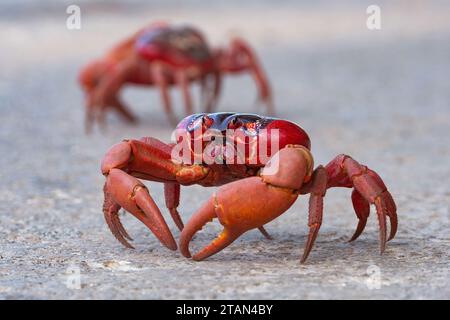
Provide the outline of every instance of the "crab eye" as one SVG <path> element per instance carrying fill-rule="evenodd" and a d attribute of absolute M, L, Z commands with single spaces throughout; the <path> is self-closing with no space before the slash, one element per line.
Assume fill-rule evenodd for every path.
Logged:
<path fill-rule="evenodd" d="M 239 119 L 235 118 L 233 118 L 228 124 L 228 129 L 236 129 L 242 126 L 243 124 Z"/>
<path fill-rule="evenodd" d="M 207 128 L 211 127 L 211 126 L 214 122 L 214 120 L 208 116 L 206 115 L 202 117 L 202 121 L 203 125 Z"/>
<path fill-rule="evenodd" d="M 188 126 L 188 130 L 191 131 L 193 131 L 200 128 L 207 129 L 212 126 L 212 125 L 214 122 L 214 120 L 206 115 L 195 118 Z"/>
<path fill-rule="evenodd" d="M 250 123 L 246 123 L 244 127 L 244 130 L 247 135 L 254 136 L 258 134 L 257 126 L 255 122 L 248 122 Z"/>
<path fill-rule="evenodd" d="M 202 117 L 199 117 L 195 119 L 188 125 L 188 130 L 191 131 L 193 131 L 200 127 L 203 123 Z"/>

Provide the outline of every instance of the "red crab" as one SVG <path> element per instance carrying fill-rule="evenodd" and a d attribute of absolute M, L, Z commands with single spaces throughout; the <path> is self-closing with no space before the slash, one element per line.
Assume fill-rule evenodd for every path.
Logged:
<path fill-rule="evenodd" d="M 104 190 L 105 198 L 103 209 L 107 224 L 116 238 L 125 246 L 132 248 L 127 240 L 131 239 L 120 222 L 118 212 L 121 207 L 143 222 L 166 247 L 176 251 L 177 245 L 159 209 L 152 198 L 149 191 L 139 179 L 162 182 L 164 187 L 166 205 L 181 233 L 179 245 L 182 255 L 190 258 L 189 244 L 195 233 L 214 218 L 218 218 L 224 228 L 221 234 L 207 246 L 193 256 L 193 260 L 202 260 L 225 248 L 246 231 L 257 228 L 269 238 L 263 226 L 283 213 L 294 203 L 299 195 L 309 194 L 309 235 L 301 262 L 306 260 L 312 248 L 322 222 L 323 201 L 327 189 L 335 187 L 353 188 L 352 201 L 359 222 L 351 241 L 355 240 L 364 230 L 370 210 L 370 205 L 375 205 L 379 221 L 381 254 L 385 250 L 386 242 L 395 236 L 397 228 L 396 204 L 385 185 L 377 173 L 346 155 L 339 155 L 324 167 L 320 165 L 314 169 L 309 137 L 303 129 L 289 121 L 249 114 L 231 113 L 206 113 L 190 115 L 179 123 L 178 129 L 183 129 L 188 139 L 183 139 L 188 145 L 188 160 L 205 152 L 218 161 L 194 163 L 188 161 L 182 162 L 171 154 L 179 144 L 167 144 L 149 137 L 138 140 L 126 140 L 112 147 L 102 161 L 101 169 L 106 178 Z M 184 227 L 177 210 L 180 194 L 180 185 L 221 186 L 203 206 L 198 210 Z M 257 151 L 263 144 L 270 145 L 267 155 L 273 155 L 265 161 Z M 278 133 L 279 151 L 274 153 L 272 142 L 276 128 Z M 244 141 L 245 153 L 240 152 L 236 148 L 238 141 Z M 391 225 L 389 238 L 387 234 L 386 220 L 388 216 Z M 197 144 L 201 149 L 193 148 Z"/>
<path fill-rule="evenodd" d="M 170 121 L 174 126 L 178 122 L 173 114 L 171 101 L 168 90 L 172 86 L 177 86 L 181 89 L 187 114 L 193 114 L 192 101 L 189 86 L 192 82 L 200 82 L 202 102 L 206 112 L 211 112 L 217 101 L 220 91 L 222 74 L 236 74 L 244 72 L 252 73 L 259 90 L 259 98 L 267 105 L 269 113 L 273 113 L 272 99 L 270 86 L 266 76 L 254 52 L 246 42 L 239 38 L 232 39 L 228 48 L 222 48 L 210 49 L 202 33 L 193 27 L 185 26 L 173 26 L 163 23 L 156 23 L 139 31 L 114 47 L 103 57 L 89 64 L 82 69 L 79 76 L 79 81 L 86 95 L 86 127 L 89 132 L 94 120 L 103 123 L 106 109 L 111 108 L 119 113 L 126 121 L 135 122 L 136 118 L 118 95 L 119 91 L 124 84 L 155 86 L 159 88 L 164 107 Z"/>

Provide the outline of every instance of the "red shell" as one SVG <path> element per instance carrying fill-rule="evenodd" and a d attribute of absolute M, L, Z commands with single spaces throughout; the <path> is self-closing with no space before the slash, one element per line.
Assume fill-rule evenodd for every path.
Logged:
<path fill-rule="evenodd" d="M 309 149 L 311 146 L 310 140 L 306 132 L 300 127 L 294 123 L 289 121 L 275 118 L 261 116 L 254 114 L 233 113 L 221 112 L 208 114 L 204 113 L 196 114 L 187 117 L 178 124 L 177 128 L 190 134 L 190 149 L 194 155 L 194 137 L 201 138 L 205 141 L 210 141 L 211 134 L 205 135 L 206 131 L 213 132 L 216 137 L 220 136 L 226 143 L 223 144 L 225 148 L 229 145 L 230 137 L 234 142 L 238 141 L 245 141 L 245 164 L 252 164 L 258 166 L 263 166 L 274 153 L 271 149 L 272 144 L 271 139 L 272 135 L 271 130 L 278 130 L 279 143 L 277 151 L 290 144 L 301 145 Z M 263 152 L 264 159 L 260 158 L 260 151 L 259 147 L 263 145 L 267 146 L 267 158 Z M 195 150 L 198 156 L 198 151 L 203 153 L 208 145 L 208 143 L 202 143 L 203 149 Z M 234 129 L 232 135 L 227 136 L 227 129 Z M 232 152 L 236 158 L 238 152 Z M 222 156 L 226 157 L 226 153 L 222 152 Z M 221 148 L 221 143 L 217 145 Z M 181 142 L 180 138 L 177 142 Z"/>
<path fill-rule="evenodd" d="M 212 53 L 201 32 L 194 28 L 187 26 L 176 27 L 164 26 L 158 26 L 142 32 L 137 39 L 135 44 L 137 52 L 144 58 L 150 61 L 159 60 L 163 61 L 175 67 L 186 68 L 192 66 L 208 67 L 212 65 L 213 61 Z"/>

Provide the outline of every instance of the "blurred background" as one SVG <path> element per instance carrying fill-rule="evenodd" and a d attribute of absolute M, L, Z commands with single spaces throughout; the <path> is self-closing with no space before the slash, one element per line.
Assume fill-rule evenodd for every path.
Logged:
<path fill-rule="evenodd" d="M 262 298 L 267 299 L 340 298 L 450 298 L 449 272 L 450 126 L 450 3 L 446 1 L 257 1 L 57 1 L 1 0 L 0 5 L 0 177 L 0 298 L 159 298 Z M 212 46 L 225 45 L 234 34 L 245 38 L 256 50 L 272 84 L 277 116 L 299 123 L 310 135 L 316 164 L 325 164 L 340 153 L 346 153 L 375 170 L 382 176 L 397 202 L 400 224 L 398 234 L 381 258 L 378 252 L 378 232 L 376 215 L 372 215 L 365 233 L 353 244 L 346 243 L 358 223 L 351 205 L 349 190 L 329 190 L 325 202 L 324 221 L 318 239 L 306 265 L 298 265 L 307 233 L 307 198 L 300 198 L 290 210 L 266 227 L 276 240 L 266 241 L 255 231 L 249 232 L 224 251 L 204 262 L 195 263 L 163 248 L 142 225 L 129 215 L 121 218 L 135 240 L 136 250 L 125 250 L 109 233 L 101 211 L 103 178 L 98 167 L 107 148 L 122 139 L 152 136 L 168 142 L 172 130 L 163 111 L 157 89 L 128 87 L 121 94 L 141 120 L 138 126 L 125 125 L 113 114 L 108 115 L 106 132 L 96 130 L 88 137 L 84 132 L 83 94 L 77 83 L 77 73 L 83 65 L 105 53 L 108 48 L 150 22 L 162 20 L 177 24 L 188 23 L 201 28 Z M 226 77 L 217 110 L 264 113 L 265 109 L 254 104 L 256 92 L 251 76 Z M 180 212 L 185 222 L 214 190 L 194 186 L 182 189 Z M 81 30 L 70 30 L 66 28 L 67 6 L 77 4 L 81 10 Z M 381 7 L 381 30 L 369 30 L 366 25 L 368 5 Z M 221 228 L 216 222 L 209 225 L 194 241 L 195 249 L 207 243 Z M 147 183 L 157 203 L 164 210 L 162 184 Z M 174 107 L 180 118 L 184 111 L 178 91 L 173 91 Z M 169 217 L 168 222 L 177 239 L 178 233 Z"/>

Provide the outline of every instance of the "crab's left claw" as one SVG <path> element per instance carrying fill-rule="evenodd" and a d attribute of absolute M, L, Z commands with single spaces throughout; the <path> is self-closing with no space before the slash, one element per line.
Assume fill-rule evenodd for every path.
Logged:
<path fill-rule="evenodd" d="M 179 245 L 181 253 L 186 257 L 190 257 L 189 244 L 194 235 L 207 223 L 217 218 L 224 227 L 223 231 L 208 245 L 192 257 L 196 260 L 202 260 L 220 251 L 229 245 L 242 234 L 251 229 L 258 228 L 264 234 L 263 226 L 283 213 L 294 203 L 298 196 L 295 190 L 299 188 L 310 171 L 312 164 L 306 155 L 310 153 L 304 148 L 297 145 L 280 150 L 277 157 L 274 156 L 262 172 L 261 177 L 250 177 L 227 184 L 218 189 L 218 190 L 189 221 L 181 233 Z M 268 169 L 279 168 L 273 171 Z"/>
<path fill-rule="evenodd" d="M 181 252 L 185 257 L 190 258 L 191 254 L 189 248 L 189 244 L 194 235 L 203 228 L 203 226 L 217 217 L 217 216 L 212 198 L 203 205 L 191 219 L 181 233 L 179 246 Z M 233 242 L 241 233 L 239 232 L 233 232 L 225 228 L 218 237 L 193 257 L 194 260 L 202 260 L 214 254 L 223 249 Z"/>
<path fill-rule="evenodd" d="M 193 256 L 193 260 L 202 260 L 220 251 L 229 245 L 242 234 L 251 229 L 258 228 L 263 232 L 262 226 L 278 216 L 287 210 L 297 198 L 297 194 L 273 187 L 267 184 L 259 177 L 251 177 L 228 184 L 220 188 L 199 210 L 189 221 L 181 233 L 179 245 L 181 253 L 186 257 L 191 257 L 189 249 L 189 244 L 194 235 L 199 231 L 209 222 L 217 218 L 224 227 L 223 231 L 207 246 Z"/>

